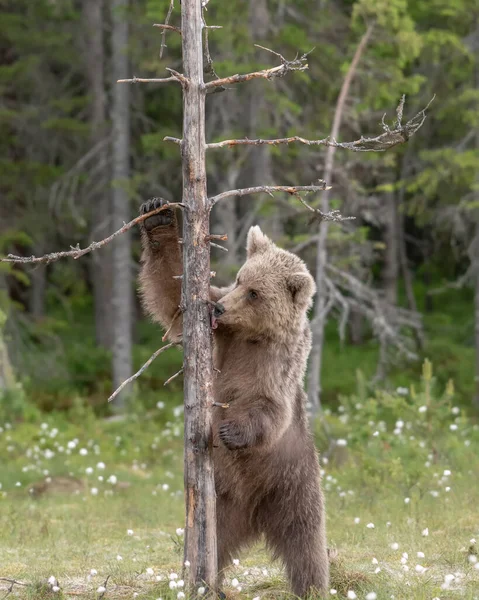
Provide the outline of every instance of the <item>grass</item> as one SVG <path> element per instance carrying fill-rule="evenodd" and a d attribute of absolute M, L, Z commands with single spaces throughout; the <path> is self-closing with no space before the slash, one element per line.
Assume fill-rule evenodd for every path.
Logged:
<path fill-rule="evenodd" d="M 183 588 L 169 589 L 169 574 L 182 572 L 183 495 L 182 490 L 182 429 L 180 409 L 168 406 L 144 416 L 130 416 L 122 421 L 96 419 L 89 410 L 76 414 L 76 424 L 59 414 L 46 416 L 43 422 L 3 425 L 0 434 L 0 532 L 0 575 L 28 585 L 13 587 L 10 597 L 32 598 L 102 598 L 101 587 L 107 578 L 105 598 L 126 598 L 175 600 Z M 423 379 L 408 397 L 379 393 L 372 397 L 361 389 L 326 417 L 332 437 L 347 439 L 347 446 L 328 444 L 323 432 L 318 431 L 318 445 L 323 449 L 324 485 L 327 501 L 329 545 L 339 553 L 332 563 L 331 587 L 341 599 L 353 590 L 359 599 L 367 598 L 417 600 L 479 599 L 479 572 L 474 563 L 479 541 L 479 426 L 455 410 L 452 389 L 445 394 L 434 393 L 434 382 L 426 368 Z M 260 545 L 248 552 L 228 571 L 225 588 L 228 598 L 290 598 L 280 564 L 273 564 Z M 46 582 L 53 575 L 61 588 L 56 594 Z M 7 594 L 10 584 L 3 580 L 0 585 Z M 416 564 L 426 569 L 417 573 Z"/>

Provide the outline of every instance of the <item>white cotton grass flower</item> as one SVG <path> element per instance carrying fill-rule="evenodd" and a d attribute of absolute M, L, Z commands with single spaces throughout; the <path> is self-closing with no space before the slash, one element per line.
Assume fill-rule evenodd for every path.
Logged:
<path fill-rule="evenodd" d="M 336 445 L 342 447 L 348 446 L 347 445 L 347 440 L 345 439 L 341 439 L 341 438 L 336 440 Z"/>
<path fill-rule="evenodd" d="M 419 407 L 418 412 L 421 413 L 425 413 L 427 410 L 427 406 L 425 405 L 423 405 Z"/>
<path fill-rule="evenodd" d="M 393 542 L 395 543 L 392 543 L 390 547 L 391 547 L 391 549 L 395 551 L 399 549 L 399 544 L 397 542 Z"/>
<path fill-rule="evenodd" d="M 176 581 L 172 580 L 169 583 L 169 588 L 172 590 L 177 588 L 177 584 Z"/>
<path fill-rule="evenodd" d="M 106 590 L 106 588 L 102 585 L 97 588 L 97 593 L 104 593 Z"/>
<path fill-rule="evenodd" d="M 479 562 L 477 562 L 474 564 L 474 568 L 477 570 L 479 570 Z"/>
<path fill-rule="evenodd" d="M 357 597 L 356 593 L 352 590 L 350 590 L 347 592 L 347 596 L 348 600 L 355 600 Z"/>
<path fill-rule="evenodd" d="M 423 574 L 427 569 L 423 566 L 419 564 L 418 563 L 415 567 L 415 571 L 419 574 Z"/>
<path fill-rule="evenodd" d="M 424 538 L 425 537 L 429 536 L 429 530 L 426 526 L 426 528 L 422 530 L 421 534 Z"/>
<path fill-rule="evenodd" d="M 184 580 L 178 580 L 177 583 L 177 587 L 179 588 L 183 588 L 184 586 Z"/>
<path fill-rule="evenodd" d="M 107 480 L 107 482 L 113 485 L 116 485 L 117 481 L 118 481 L 116 475 L 112 474 L 112 476 L 111 474 Z"/>
<path fill-rule="evenodd" d="M 93 469 L 92 467 L 88 467 L 85 469 L 85 473 L 88 475 L 92 474 L 93 473 Z"/>
<path fill-rule="evenodd" d="M 82 448 L 79 450 L 79 454 L 83 456 L 86 456 L 88 454 L 88 450 L 86 448 Z"/>
<path fill-rule="evenodd" d="M 371 522 L 369 523 L 365 526 L 369 529 L 374 529 L 375 527 L 374 523 Z"/>
<path fill-rule="evenodd" d="M 146 569 L 146 574 L 151 575 L 151 576 L 154 575 L 154 571 L 153 568 L 150 567 Z"/>
<path fill-rule="evenodd" d="M 178 592 L 177 596 L 177 600 L 181 600 L 185 598 L 185 593 L 181 591 L 179 592 Z"/>
<path fill-rule="evenodd" d="M 453 424 L 455 423 L 451 424 L 450 423 L 449 429 L 452 431 L 456 431 L 458 428 L 457 424 Z"/>
<path fill-rule="evenodd" d="M 372 560 L 372 564 L 373 564 L 377 565 L 378 563 L 378 562 L 377 558 L 373 557 Z"/>
<path fill-rule="evenodd" d="M 469 555 L 468 558 L 469 563 L 474 564 L 476 564 L 478 560 L 476 555 Z"/>
<path fill-rule="evenodd" d="M 116 560 L 119 562 L 123 560 L 123 557 L 122 556 L 118 554 L 116 557 Z"/>
<path fill-rule="evenodd" d="M 191 564 L 189 560 L 185 560 L 184 562 L 184 566 L 187 568 L 188 568 L 192 565 Z"/>
<path fill-rule="evenodd" d="M 206 590 L 207 589 L 203 586 L 200 586 L 197 591 L 198 595 L 199 595 L 201 596 L 205 594 Z"/>
<path fill-rule="evenodd" d="M 354 523 L 357 524 L 359 524 L 361 520 L 359 517 L 355 517 L 354 519 Z"/>
<path fill-rule="evenodd" d="M 101 461 L 97 463 L 97 469 L 104 470 L 106 467 L 105 463 Z"/>
<path fill-rule="evenodd" d="M 131 529 L 127 529 L 127 534 L 128 536 L 132 536 L 134 535 L 134 531 Z"/>
<path fill-rule="evenodd" d="M 56 577 L 52 575 L 48 579 L 48 583 L 53 586 L 58 584 Z"/>
<path fill-rule="evenodd" d="M 98 488 L 94 487 L 90 490 L 91 495 L 95 496 L 98 495 Z"/>
<path fill-rule="evenodd" d="M 176 529 L 176 533 L 178 536 L 182 536 L 184 533 L 184 529 L 182 528 L 178 528 Z"/>
<path fill-rule="evenodd" d="M 232 561 L 233 565 L 238 566 L 240 563 L 239 559 L 233 559 Z"/>
<path fill-rule="evenodd" d="M 451 476 L 451 471 L 448 469 L 447 469 L 443 471 L 443 475 L 444 477 L 448 477 Z"/>
<path fill-rule="evenodd" d="M 375 571 L 373 572 L 376 574 L 380 573 L 381 572 L 381 568 L 380 567 L 376 567 Z"/>
<path fill-rule="evenodd" d="M 477 544 L 476 543 L 476 539 L 475 538 L 471 538 L 470 540 L 470 544 L 473 545 Z"/>
<path fill-rule="evenodd" d="M 404 503 L 407 504 L 411 503 L 410 502 L 410 498 L 408 497 L 407 497 L 404 499 Z"/>
<path fill-rule="evenodd" d="M 377 594 L 375 592 L 371 592 L 367 594 L 365 598 L 367 600 L 377 600 Z"/>
<path fill-rule="evenodd" d="M 56 593 L 60 591 L 60 587 L 56 585 L 51 587 L 52 591 Z"/>
<path fill-rule="evenodd" d="M 457 415 L 460 413 L 460 408 L 456 406 L 451 409 L 452 414 Z"/>
<path fill-rule="evenodd" d="M 417 553 L 417 557 L 420 558 L 424 558 L 425 556 L 424 552 L 418 551 Z"/>
<path fill-rule="evenodd" d="M 169 579 L 172 580 L 177 580 L 179 575 L 174 572 L 169 574 Z"/>
<path fill-rule="evenodd" d="M 237 578 L 233 578 L 231 582 L 232 587 L 237 588 L 239 586 L 239 582 Z"/>
<path fill-rule="evenodd" d="M 331 589 L 330 590 L 330 595 L 337 595 L 337 590 L 333 588 Z"/>

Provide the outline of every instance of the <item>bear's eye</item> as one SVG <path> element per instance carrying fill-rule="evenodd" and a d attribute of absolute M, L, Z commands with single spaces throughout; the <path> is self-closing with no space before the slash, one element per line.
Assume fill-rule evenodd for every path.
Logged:
<path fill-rule="evenodd" d="M 248 294 L 248 297 L 253 300 L 258 298 L 258 295 L 256 291 L 252 290 L 250 290 Z"/>

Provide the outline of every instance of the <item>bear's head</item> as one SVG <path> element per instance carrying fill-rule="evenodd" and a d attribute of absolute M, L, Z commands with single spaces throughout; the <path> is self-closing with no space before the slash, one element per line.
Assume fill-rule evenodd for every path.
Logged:
<path fill-rule="evenodd" d="M 276 339 L 283 338 L 304 325 L 304 317 L 312 302 L 312 298 L 316 290 L 315 283 L 304 262 L 297 256 L 276 246 L 261 230 L 258 226 L 252 226 L 247 237 L 247 260 L 238 273 L 235 288 L 220 300 L 225 310 L 217 320 L 218 324 L 243 334 L 246 338 L 257 339 L 264 337 Z"/>

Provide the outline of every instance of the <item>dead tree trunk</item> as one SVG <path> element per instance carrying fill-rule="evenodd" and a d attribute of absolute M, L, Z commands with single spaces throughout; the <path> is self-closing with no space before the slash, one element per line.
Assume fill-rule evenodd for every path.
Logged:
<path fill-rule="evenodd" d="M 183 330 L 184 364 L 185 446 L 184 466 L 186 511 L 185 544 L 185 559 L 190 563 L 189 580 L 190 586 L 203 582 L 214 589 L 216 584 L 217 566 L 216 543 L 216 509 L 212 446 L 212 349 L 209 307 L 208 303 L 210 282 L 209 206 L 207 197 L 205 151 L 205 91 L 203 75 L 202 24 L 201 4 L 200 0 L 183 0 L 181 12 L 182 45 L 184 74 L 187 79 L 183 84 L 183 138 L 181 146 L 183 165 L 183 280 L 184 326 Z"/>
<path fill-rule="evenodd" d="M 113 360 L 113 384 L 115 389 L 132 373 L 132 337 L 131 324 L 133 289 L 131 266 L 131 235 L 129 231 L 122 236 L 114 240 L 112 247 L 112 323 L 113 342 L 112 346 Z M 130 91 L 129 86 L 114 86 L 113 91 L 112 123 L 113 127 L 113 195 L 112 199 L 113 223 L 116 228 L 129 221 L 130 213 L 128 189 L 130 144 L 130 112 L 129 105 Z M 116 80 L 128 70 L 128 20 L 127 16 L 128 0 L 112 0 L 112 60 L 113 74 Z M 124 402 L 125 396 L 123 393 L 119 398 L 119 409 Z"/>
<path fill-rule="evenodd" d="M 325 328 L 327 317 L 327 290 L 324 282 L 325 268 L 328 260 L 326 244 L 329 224 L 326 220 L 319 225 L 317 244 L 317 253 L 315 279 L 317 286 L 317 296 L 315 306 L 315 315 L 312 324 L 312 348 L 310 356 L 308 379 L 308 404 L 313 417 L 317 415 L 321 408 L 321 373 Z M 373 25 L 370 25 L 358 45 L 357 49 L 345 78 L 337 101 L 331 133 L 331 138 L 335 141 L 338 135 L 351 82 L 355 73 L 357 66 L 372 33 Z M 327 146 L 323 180 L 331 184 L 336 146 Z M 326 215 L 329 211 L 329 190 L 322 192 L 321 201 L 321 211 Z"/>

